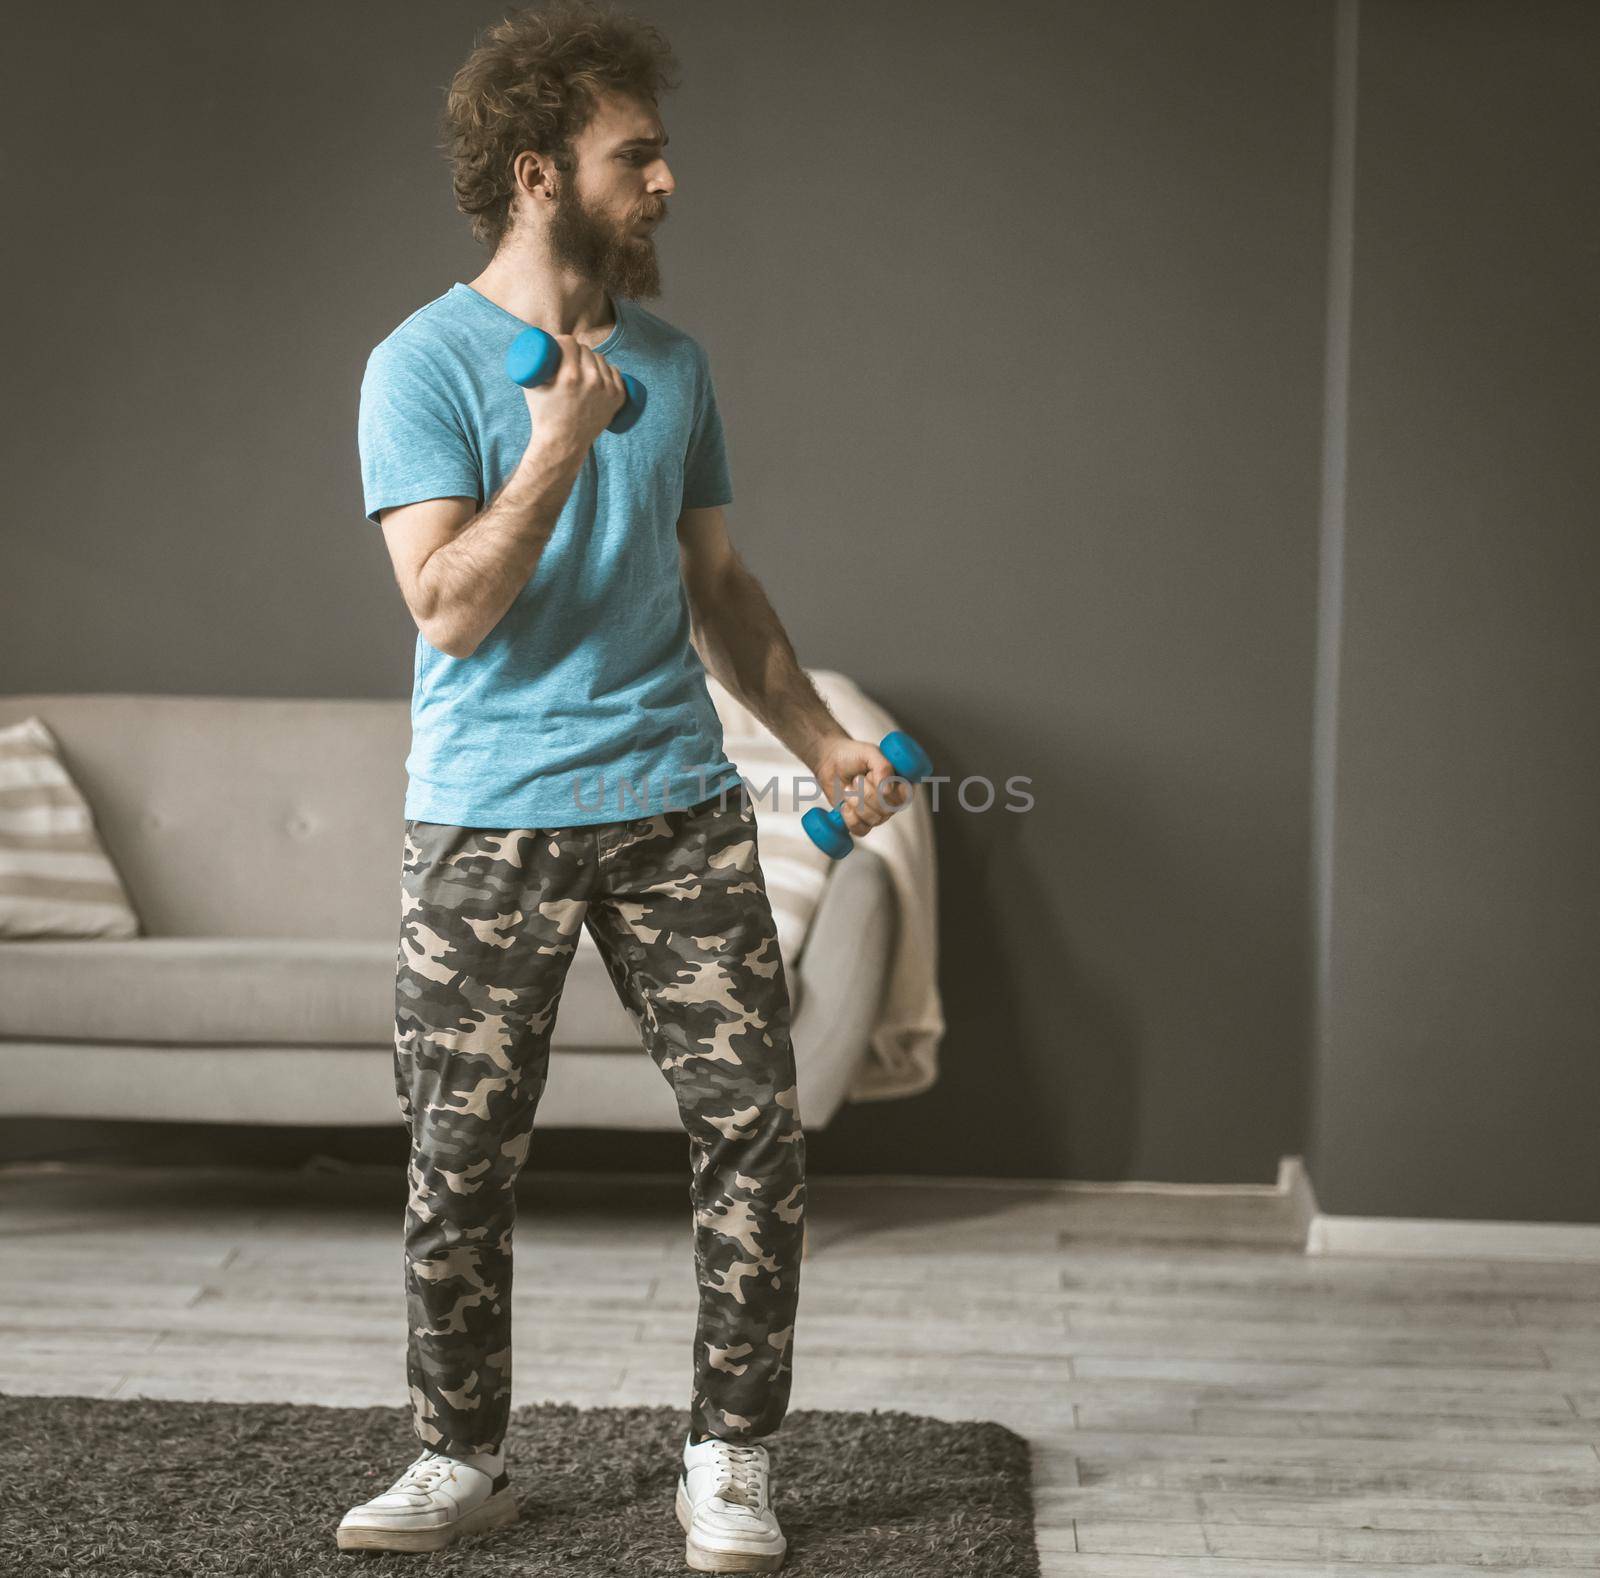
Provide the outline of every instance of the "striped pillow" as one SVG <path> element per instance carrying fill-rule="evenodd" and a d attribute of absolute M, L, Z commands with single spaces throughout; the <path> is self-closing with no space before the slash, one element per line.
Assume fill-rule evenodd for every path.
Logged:
<path fill-rule="evenodd" d="M 42 719 L 36 715 L 0 730 L 0 938 L 125 938 L 139 935 L 139 924 L 120 878 L 98 838 L 89 805 L 61 763 L 57 741 Z"/>

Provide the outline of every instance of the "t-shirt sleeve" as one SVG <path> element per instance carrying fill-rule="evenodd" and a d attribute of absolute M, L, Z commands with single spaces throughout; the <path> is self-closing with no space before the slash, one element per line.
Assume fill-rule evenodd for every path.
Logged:
<path fill-rule="evenodd" d="M 685 457 L 683 508 L 703 508 L 730 503 L 732 498 L 731 478 L 726 449 L 725 436 L 707 356 L 702 348 L 697 357 L 697 414 Z"/>
<path fill-rule="evenodd" d="M 444 386 L 426 359 L 386 341 L 370 354 L 361 385 L 358 418 L 358 444 L 366 518 L 378 524 L 380 510 L 435 497 L 481 497 L 479 468 Z"/>

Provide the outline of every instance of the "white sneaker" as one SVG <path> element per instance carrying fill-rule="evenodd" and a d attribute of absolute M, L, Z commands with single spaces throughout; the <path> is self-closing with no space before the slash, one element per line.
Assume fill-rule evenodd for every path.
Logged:
<path fill-rule="evenodd" d="M 438 1454 L 429 1448 L 414 1460 L 387 1491 L 348 1511 L 337 1528 L 338 1548 L 417 1552 L 441 1549 L 463 1535 L 484 1532 L 516 1521 L 519 1508 L 506 1471 L 493 1476 L 461 1460 Z"/>
<path fill-rule="evenodd" d="M 770 1571 L 782 1566 L 787 1543 L 770 1504 L 770 1456 L 765 1445 L 732 1443 L 713 1437 L 695 1446 L 686 1434 L 683 1458 L 685 1468 L 678 1481 L 675 1503 L 676 1516 L 686 1532 L 685 1560 L 691 1569 L 707 1572 Z"/>

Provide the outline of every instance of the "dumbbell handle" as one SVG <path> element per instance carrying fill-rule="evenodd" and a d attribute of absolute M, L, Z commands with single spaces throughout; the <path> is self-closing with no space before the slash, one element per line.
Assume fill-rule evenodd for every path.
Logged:
<path fill-rule="evenodd" d="M 802 824 L 813 843 L 834 859 L 844 858 L 855 845 L 839 808 L 825 809 L 814 806 L 803 815 Z M 895 730 L 885 735 L 879 743 L 879 749 L 889 761 L 896 776 L 913 785 L 932 774 L 932 763 L 926 752 L 905 731 Z"/>
<path fill-rule="evenodd" d="M 561 350 L 557 341 L 543 329 L 531 326 L 516 335 L 506 353 L 506 370 L 512 381 L 525 388 L 537 387 L 554 376 L 561 363 Z M 620 435 L 631 428 L 643 413 L 646 399 L 645 388 L 625 371 L 622 376 L 626 392 L 625 402 L 608 425 L 607 430 Z"/>

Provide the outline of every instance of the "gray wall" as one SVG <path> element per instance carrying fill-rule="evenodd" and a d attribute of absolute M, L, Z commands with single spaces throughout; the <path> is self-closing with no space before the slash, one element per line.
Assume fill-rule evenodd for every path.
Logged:
<path fill-rule="evenodd" d="M 1597 929 L 1581 902 L 1583 769 L 1576 668 L 1594 655 L 1576 620 L 1579 569 L 1577 415 L 1594 367 L 1556 336 L 1594 262 L 1574 257 L 1579 71 L 1558 79 L 1547 117 L 1495 112 L 1454 138 L 1428 122 L 1495 98 L 1493 25 L 1531 102 L 1549 19 L 1593 66 L 1593 29 L 1564 7 L 1368 5 L 1368 35 L 1399 54 L 1361 65 L 1361 116 L 1387 139 L 1361 151 L 1348 520 L 1329 520 L 1322 481 L 1337 37 L 1334 0 L 748 5 L 642 3 L 680 50 L 685 87 L 664 106 L 680 188 L 662 246 L 668 315 L 708 345 L 730 436 L 733 532 L 809 664 L 851 672 L 957 777 L 1028 775 L 1038 803 L 1029 813 L 939 814 L 946 1077 L 924 1098 L 847 1109 L 809 1153 L 826 1169 L 1267 1182 L 1280 1154 L 1308 1150 L 1328 1208 L 1561 1217 L 1600 1212 L 1579 1070 L 1576 965 Z M 9 261 L 13 349 L 32 373 L 11 416 L 14 594 L 0 639 L 6 688 L 405 696 L 414 635 L 358 493 L 353 422 L 365 353 L 408 311 L 481 267 L 435 144 L 440 91 L 493 5 L 350 2 L 253 13 L 187 5 L 36 10 L 8 97 L 8 207 L 28 241 Z M 548 1136 L 533 1165 L 680 1163 L 673 1136 Z M 1319 868 L 1313 735 L 1337 701 L 1337 856 Z M 1525 818 L 1496 845 L 1488 884 L 1467 767 Z M 1436 877 L 1420 937 L 1385 939 L 1420 857 Z M 1342 526 L 1352 554 L 1346 605 L 1329 607 L 1318 558 Z M 1394 772 L 1404 766 L 1412 816 L 1445 799 L 1428 849 L 1396 821 Z M 1448 467 L 1505 467 L 1462 555 L 1462 511 L 1485 497 Z M 1501 973 L 1498 1027 L 1459 998 L 1485 982 L 1481 945 Z M 1533 1080 L 1516 1133 L 1494 1127 L 1506 1091 Z M 1332 629 L 1344 664 L 1341 700 L 1317 669 Z M 1397 969 L 1435 983 L 1420 1002 L 1389 989 Z M 1472 927 L 1437 925 L 1465 897 L 1479 905 Z M 1461 1078 L 1459 1019 L 1470 1026 L 1475 1079 Z M 68 1151 L 106 1138 L 80 1130 L 43 1139 Z M 1514 574 L 1510 601 L 1489 596 L 1496 569 Z M 1319 959 L 1339 991 L 1318 1007 Z M 1567 396 L 1541 382 L 1554 355 Z"/>
<path fill-rule="evenodd" d="M 1594 601 L 1600 578 L 1600 334 L 1600 220 L 1594 183 L 1600 138 L 1600 9 L 1590 4 L 1363 4 L 1360 27 L 1349 429 L 1328 971 L 1310 1156 L 1319 1194 L 1349 1213 L 1599 1221 L 1600 943 L 1600 651 Z"/>

